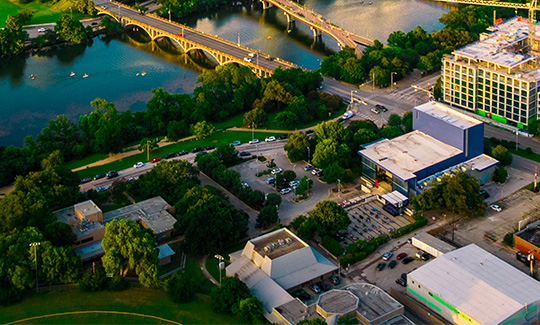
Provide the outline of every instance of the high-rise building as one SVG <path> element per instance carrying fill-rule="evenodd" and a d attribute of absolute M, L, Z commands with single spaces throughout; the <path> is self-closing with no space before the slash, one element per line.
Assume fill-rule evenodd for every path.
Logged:
<path fill-rule="evenodd" d="M 476 112 L 479 115 L 487 117 L 497 121 L 525 129 L 530 121 L 537 119 L 539 102 L 538 91 L 540 76 L 540 68 L 535 66 L 536 55 L 528 53 L 527 47 L 529 35 L 529 27 L 527 19 L 516 17 L 487 28 L 488 32 L 482 34 L 479 41 L 457 50 L 443 59 L 442 73 L 443 83 L 443 100 L 452 105 Z"/>

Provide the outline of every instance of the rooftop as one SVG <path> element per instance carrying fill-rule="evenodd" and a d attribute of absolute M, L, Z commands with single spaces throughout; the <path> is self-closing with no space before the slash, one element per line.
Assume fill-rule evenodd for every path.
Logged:
<path fill-rule="evenodd" d="M 326 320 L 316 311 L 316 304 L 312 304 L 308 306 L 301 301 L 297 298 L 274 308 L 279 313 L 292 324 L 295 324 L 303 320 L 308 320 L 316 318 L 323 320 Z"/>
<path fill-rule="evenodd" d="M 519 49 L 514 48 L 518 43 L 524 41 L 528 38 L 529 30 L 528 20 L 517 17 L 513 18 L 491 27 L 491 33 L 487 34 L 485 39 L 476 42 L 455 51 L 454 54 L 460 56 L 476 60 L 480 60 L 496 64 L 506 68 L 514 68 L 534 59 L 535 55 L 526 55 L 515 52 Z M 535 25 L 535 39 L 538 35 L 538 29 Z"/>
<path fill-rule="evenodd" d="M 430 290 L 429 291 L 478 323 L 483 324 L 499 324 L 525 307 L 540 300 L 540 283 L 534 279 L 474 244 L 466 246 L 443 255 L 409 273 L 408 281 L 415 280 Z"/>
<path fill-rule="evenodd" d="M 254 246 L 254 250 L 258 252 L 263 256 L 268 256 L 268 258 L 273 259 L 277 258 L 284 255 L 288 254 L 294 251 L 309 246 L 300 240 L 296 237 L 287 232 L 283 231 L 279 231 L 277 232 L 273 232 L 267 235 L 264 235 L 251 240 Z"/>
<path fill-rule="evenodd" d="M 425 232 L 423 232 L 414 236 L 416 239 L 424 243 L 425 243 L 434 248 L 438 251 L 443 253 L 447 253 L 452 251 L 456 249 L 455 247 L 429 234 Z"/>
<path fill-rule="evenodd" d="M 162 259 L 169 256 L 175 255 L 175 253 L 173 249 L 167 244 L 164 244 L 155 248 L 158 249 L 158 258 L 161 259 Z"/>
<path fill-rule="evenodd" d="M 356 283 L 347 286 L 341 289 L 347 290 L 358 297 L 360 301 L 357 308 L 358 313 L 371 322 L 382 316 L 386 315 L 396 310 L 404 308 L 403 305 L 381 289 L 374 285 L 367 283 Z"/>
<path fill-rule="evenodd" d="M 80 203 L 74 205 L 74 208 L 84 217 L 95 214 L 95 213 L 100 212 L 101 212 L 101 209 L 91 200 L 89 200 L 84 202 Z"/>
<path fill-rule="evenodd" d="M 482 122 L 467 115 L 457 111 L 447 105 L 433 101 L 414 107 L 418 110 L 430 115 L 447 123 L 462 129 L 466 129 L 476 125 L 482 124 Z"/>
<path fill-rule="evenodd" d="M 75 215 L 74 206 L 71 206 L 60 210 L 54 211 L 56 215 L 59 222 L 65 223 L 71 226 L 72 230 L 78 238 L 86 236 L 93 233 L 94 231 L 105 228 L 102 224 L 98 222 L 89 222 L 85 220 L 80 219 Z"/>
<path fill-rule="evenodd" d="M 367 158 L 404 181 L 411 179 L 416 177 L 414 173 L 455 156 L 460 155 L 462 151 L 438 140 L 420 131 L 414 131 L 392 139 L 385 139 L 370 145 L 359 152 L 362 156 Z"/>
<path fill-rule="evenodd" d="M 326 313 L 331 314 L 343 315 L 350 312 L 354 310 L 358 307 L 359 298 L 350 292 L 343 290 L 331 290 L 319 296 L 317 303 Z"/>
<path fill-rule="evenodd" d="M 74 253 L 80 256 L 82 261 L 84 261 L 104 254 L 104 251 L 102 247 L 102 241 L 100 240 L 87 245 L 73 249 Z"/>
<path fill-rule="evenodd" d="M 516 233 L 515 232 L 515 236 L 519 237 L 537 247 L 540 247 L 540 221 L 533 223 L 529 225 L 524 229 Z"/>
<path fill-rule="evenodd" d="M 155 197 L 150 199 L 112 211 L 103 214 L 103 221 L 105 224 L 113 220 L 128 219 L 136 221 L 141 221 L 156 234 L 159 234 L 173 229 L 174 224 L 177 220 L 167 211 L 172 208 L 165 200 L 160 197 Z"/>

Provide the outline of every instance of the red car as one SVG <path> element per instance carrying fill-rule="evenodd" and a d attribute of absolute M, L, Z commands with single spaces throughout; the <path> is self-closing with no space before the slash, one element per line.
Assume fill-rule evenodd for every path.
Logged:
<path fill-rule="evenodd" d="M 161 161 L 161 158 L 159 157 L 157 157 L 153 159 L 152 158 L 151 163 L 155 163 Z"/>
<path fill-rule="evenodd" d="M 407 257 L 407 253 L 401 253 L 397 255 L 396 258 L 398 260 L 400 260 L 406 257 Z"/>

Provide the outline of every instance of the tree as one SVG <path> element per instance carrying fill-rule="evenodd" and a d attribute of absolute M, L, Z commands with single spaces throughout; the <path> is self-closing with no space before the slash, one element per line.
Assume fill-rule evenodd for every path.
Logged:
<path fill-rule="evenodd" d="M 295 179 L 296 177 L 296 173 L 294 171 L 290 170 L 285 170 L 283 173 L 283 177 L 289 182 Z"/>
<path fill-rule="evenodd" d="M 78 0 L 76 3 L 77 10 L 81 13 L 83 14 L 87 12 L 86 11 L 88 5 L 88 1 L 86 0 Z"/>
<path fill-rule="evenodd" d="M 276 206 L 273 206 L 269 205 L 262 208 L 257 216 L 256 222 L 263 228 L 276 223 L 278 220 L 278 212 Z"/>
<path fill-rule="evenodd" d="M 306 134 L 297 132 L 289 135 L 287 139 L 287 143 L 284 147 L 284 149 L 287 153 L 287 156 L 291 162 L 296 162 L 302 160 L 308 160 L 308 149 L 310 146 L 309 139 Z"/>
<path fill-rule="evenodd" d="M 124 277 L 129 269 L 134 269 L 139 279 L 140 284 L 145 287 L 153 287 L 157 286 L 158 264 L 159 260 L 154 249 L 154 237 L 151 230 L 142 228 L 139 224 L 129 219 L 113 220 L 106 225 L 105 234 L 102 241 L 102 244 L 105 254 L 102 258 L 103 265 L 107 273 L 114 275 L 119 275 Z"/>
<path fill-rule="evenodd" d="M 297 126 L 298 122 L 298 116 L 294 113 L 290 111 L 282 111 L 277 114 L 275 118 L 276 123 L 281 127 L 285 129 L 293 129 Z"/>
<path fill-rule="evenodd" d="M 265 324 L 264 316 L 263 305 L 259 298 L 255 297 L 252 297 L 241 300 L 238 305 L 236 314 L 239 314 L 239 318 L 242 324 Z"/>
<path fill-rule="evenodd" d="M 305 195 L 305 191 L 312 188 L 313 180 L 310 179 L 306 176 L 304 176 L 300 181 L 299 185 L 298 186 L 295 191 L 295 194 L 298 195 Z"/>
<path fill-rule="evenodd" d="M 207 121 L 201 121 L 196 123 L 196 124 L 192 126 L 192 133 L 195 135 L 197 139 L 203 139 L 213 134 L 215 130 L 215 127 L 210 123 L 205 122 Z"/>
<path fill-rule="evenodd" d="M 302 320 L 297 323 L 297 325 L 327 325 L 327 322 L 318 318 L 312 318 L 314 319 L 306 320 Z"/>
<path fill-rule="evenodd" d="M 252 127 L 252 123 L 254 123 L 256 127 L 261 127 L 265 125 L 266 125 L 268 117 L 267 113 L 261 108 L 257 107 L 245 113 L 244 116 L 243 122 L 244 126 Z"/>
<path fill-rule="evenodd" d="M 172 301 L 178 303 L 184 303 L 192 300 L 198 288 L 197 284 L 193 277 L 188 274 L 184 271 L 182 271 L 173 274 L 166 282 L 166 291 L 170 296 Z"/>
<path fill-rule="evenodd" d="M 316 226 L 317 232 L 322 236 L 328 234 L 333 234 L 342 229 L 344 229 L 349 225 L 350 221 L 349 217 L 346 211 L 335 202 L 333 201 L 326 200 L 316 204 L 315 208 L 310 212 L 310 217 L 314 222 Z"/>
<path fill-rule="evenodd" d="M 229 144 L 222 144 L 217 147 L 217 148 L 215 152 L 218 158 L 224 165 L 228 166 L 237 161 L 238 159 L 238 152 L 235 148 L 235 147 Z"/>
<path fill-rule="evenodd" d="M 43 276 L 48 283 L 55 284 L 60 281 L 66 283 L 74 282 L 79 278 L 79 274 L 82 267 L 82 263 L 80 257 L 74 253 L 70 246 L 56 247 L 49 242 L 45 242 L 40 245 L 41 253 L 41 263 Z"/>
<path fill-rule="evenodd" d="M 500 164 L 494 172 L 493 177 L 493 181 L 494 181 L 498 183 L 504 183 L 506 180 L 508 176 L 508 174 L 504 166 L 501 165 Z"/>
<path fill-rule="evenodd" d="M 54 246 L 70 246 L 74 244 L 77 238 L 68 224 L 61 222 L 54 222 L 47 224 L 44 228 L 43 233 L 47 239 L 49 239 Z"/>
<path fill-rule="evenodd" d="M 440 100 L 443 98 L 442 85 L 442 77 L 438 77 L 440 78 L 437 78 L 436 82 L 433 88 L 433 95 L 436 100 Z"/>
<path fill-rule="evenodd" d="M 6 20 L 6 24 L 4 29 L 0 30 L 0 55 L 16 55 L 20 53 L 24 50 L 25 41 L 29 35 L 22 29 L 23 21 L 22 17 L 8 15 Z"/>
<path fill-rule="evenodd" d="M 54 30 L 59 34 L 61 39 L 72 44 L 81 44 L 85 40 L 87 36 L 84 27 L 80 21 L 72 20 L 69 15 L 62 15 L 58 20 L 56 24 Z"/>
<path fill-rule="evenodd" d="M 406 133 L 411 132 L 413 128 L 412 116 L 412 112 L 411 111 L 407 111 L 403 113 L 402 122 L 403 125 Z"/>
<path fill-rule="evenodd" d="M 390 126 L 401 127 L 402 123 L 402 121 L 401 117 L 397 114 L 391 114 L 388 119 L 388 121 L 387 125 Z"/>
<path fill-rule="evenodd" d="M 326 139 L 318 142 L 315 148 L 315 152 L 313 155 L 313 164 L 316 166 L 324 169 L 334 163 L 336 163 L 345 168 L 349 167 L 351 163 L 351 151 L 348 145 L 344 143 L 340 144 L 335 140 L 331 139 Z"/>
<path fill-rule="evenodd" d="M 492 151 L 492 157 L 500 161 L 501 166 L 508 166 L 512 163 L 513 157 L 512 155 L 507 148 L 499 144 Z"/>
<path fill-rule="evenodd" d="M 150 139 L 146 138 L 143 138 L 140 142 L 138 149 L 140 151 L 146 155 L 149 158 L 150 154 L 159 148 L 158 141 L 158 139 L 154 138 Z"/>
<path fill-rule="evenodd" d="M 108 285 L 109 280 L 106 275 L 105 269 L 102 267 L 98 267 L 94 273 L 92 269 L 88 269 L 83 275 L 79 283 L 79 287 L 82 291 L 89 292 L 94 292 L 104 290 Z"/>
<path fill-rule="evenodd" d="M 221 313 L 232 314 L 238 310 L 240 301 L 251 297 L 251 294 L 247 285 L 238 278 L 228 277 L 224 278 L 220 287 L 215 287 L 212 291 L 211 295 L 212 301 L 212 307 L 215 312 Z"/>
<path fill-rule="evenodd" d="M 278 206 L 282 203 L 282 199 L 280 195 L 275 193 L 271 193 L 267 194 L 265 203 L 263 204 L 266 206 Z"/>
<path fill-rule="evenodd" d="M 343 178 L 343 173 L 342 169 L 339 165 L 338 163 L 334 162 L 326 167 L 324 170 L 324 173 L 322 178 L 325 182 L 330 183 L 336 183 Z"/>

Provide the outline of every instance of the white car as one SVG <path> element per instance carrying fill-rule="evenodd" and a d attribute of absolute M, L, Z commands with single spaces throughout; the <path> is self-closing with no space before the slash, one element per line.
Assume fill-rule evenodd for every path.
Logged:
<path fill-rule="evenodd" d="M 255 144 L 260 142 L 259 139 L 253 139 L 249 141 L 249 144 Z"/>
<path fill-rule="evenodd" d="M 354 113 L 352 111 L 348 111 L 344 113 L 343 118 L 344 119 L 348 119 L 352 117 L 353 115 L 354 117 Z"/>
<path fill-rule="evenodd" d="M 280 193 L 284 195 L 289 193 L 293 190 L 290 188 L 285 188 L 281 190 Z"/>
<path fill-rule="evenodd" d="M 274 175 L 278 174 L 284 171 L 282 169 L 278 167 L 279 168 L 275 168 L 270 172 Z"/>
<path fill-rule="evenodd" d="M 289 183 L 290 186 L 294 188 L 298 187 L 298 186 L 300 182 L 296 180 L 292 181 Z"/>
<path fill-rule="evenodd" d="M 502 208 L 499 206 L 495 204 L 493 204 L 489 207 L 495 211 L 500 212 L 502 211 Z"/>
<path fill-rule="evenodd" d="M 271 142 L 276 140 L 275 136 L 269 136 L 271 137 L 267 137 L 265 140 L 265 142 Z"/>
<path fill-rule="evenodd" d="M 104 5 L 102 6 L 101 7 L 101 8 L 106 10 L 107 8 L 108 7 Z"/>
<path fill-rule="evenodd" d="M 245 56 L 244 61 L 251 62 L 252 62 L 252 59 L 247 57 L 246 58 Z"/>
<path fill-rule="evenodd" d="M 39 27 L 38 32 L 44 32 L 48 29 L 44 28 L 40 28 Z"/>
<path fill-rule="evenodd" d="M 137 163 L 132 167 L 136 168 L 139 168 L 144 166 L 145 164 L 143 162 L 139 162 Z"/>

